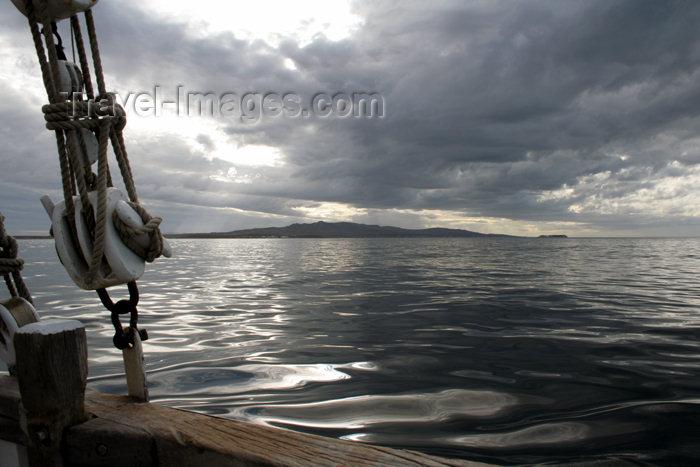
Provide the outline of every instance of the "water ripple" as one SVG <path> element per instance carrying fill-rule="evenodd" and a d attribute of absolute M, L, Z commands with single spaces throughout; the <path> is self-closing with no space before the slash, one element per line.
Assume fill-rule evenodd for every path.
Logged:
<path fill-rule="evenodd" d="M 140 323 L 152 336 L 144 345 L 152 399 L 175 406 L 308 432 L 504 464 L 527 464 L 575 460 L 585 452 L 589 458 L 631 459 L 642 463 L 693 464 L 700 459 L 700 343 L 697 338 L 700 327 L 700 239 L 506 239 L 325 239 L 173 240 L 175 258 L 154 263 L 141 280 Z M 51 241 L 20 241 L 20 251 L 26 262 L 24 275 L 42 317 L 80 319 L 88 331 L 90 388 L 110 393 L 125 393 L 121 353 L 110 346 L 114 329 L 94 293 L 75 289 L 58 263 Z M 116 300 L 127 291 L 116 288 L 111 292 Z"/>

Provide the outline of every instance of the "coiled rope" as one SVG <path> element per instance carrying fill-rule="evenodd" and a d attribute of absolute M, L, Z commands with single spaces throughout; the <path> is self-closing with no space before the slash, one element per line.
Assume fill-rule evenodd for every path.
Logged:
<path fill-rule="evenodd" d="M 33 304 L 33 301 L 29 291 L 24 282 L 20 273 L 24 265 L 24 260 L 17 257 L 18 251 L 18 246 L 17 241 L 6 233 L 4 225 L 4 221 L 5 217 L 0 212 L 0 274 L 2 274 L 9 291 L 12 297 L 21 297 Z"/>
<path fill-rule="evenodd" d="M 55 24 L 50 17 L 47 0 L 25 0 L 26 13 L 49 102 L 42 107 L 47 129 L 55 132 L 60 165 L 66 218 L 75 219 L 73 196 L 79 194 L 82 210 L 93 238 L 93 250 L 86 282 L 91 283 L 96 280 L 98 270 L 103 262 L 105 243 L 107 188 L 113 186 L 108 163 L 108 149 L 111 144 L 131 206 L 138 212 L 145 226 L 135 229 L 127 225 L 115 214 L 113 222 L 123 242 L 146 261 L 150 262 L 163 254 L 163 238 L 159 226 L 162 221 L 160 217 L 151 216 L 139 203 L 129 162 L 123 135 L 126 118 L 124 109 L 116 102 L 114 94 L 107 93 L 92 12 L 89 8 L 84 15 L 97 87 L 97 96 L 92 84 L 89 64 L 78 15 L 70 17 L 72 38 L 77 49 L 85 88 L 85 101 L 81 92 L 70 96 L 60 91 L 60 77 L 59 60 L 63 55 L 54 42 L 54 35 L 58 36 Z M 82 132 L 85 128 L 96 134 L 98 143 L 97 174 L 93 174 Z M 150 242 L 149 248 L 142 248 L 134 239 L 135 235 L 148 234 Z M 97 191 L 97 205 L 94 212 L 87 194 L 91 191 Z M 75 238 L 75 223 L 70 221 L 72 232 Z"/>

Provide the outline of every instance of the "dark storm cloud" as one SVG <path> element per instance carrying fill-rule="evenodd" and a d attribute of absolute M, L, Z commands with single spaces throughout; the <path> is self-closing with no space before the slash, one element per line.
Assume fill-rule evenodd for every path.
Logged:
<path fill-rule="evenodd" d="M 451 2 L 431 9 L 414 8 L 403 3 L 397 8 L 370 7 L 366 26 L 354 39 L 356 54 L 344 68 L 353 83 L 367 82 L 378 67 L 385 71 L 378 85 L 387 96 L 389 117 L 383 126 L 357 122 L 343 128 L 357 148 L 349 152 L 381 162 L 358 165 L 345 174 L 335 166 L 323 175 L 324 165 L 309 168 L 312 176 L 357 179 L 358 200 L 375 190 L 374 206 L 385 206 L 385 184 L 396 186 L 392 193 L 403 199 L 402 207 L 464 209 L 473 213 L 514 218 L 572 218 L 565 209 L 557 214 L 550 209 L 567 206 L 535 202 L 538 192 L 576 183 L 577 177 L 608 170 L 615 171 L 638 164 L 659 169 L 681 155 L 673 152 L 649 152 L 645 144 L 664 132 L 673 131 L 678 141 L 691 137 L 698 123 L 700 43 L 694 23 L 700 14 L 700 6 L 690 2 L 560 2 L 484 3 L 471 7 Z M 333 46 L 345 50 L 346 44 L 302 49 L 299 53 L 334 56 Z M 625 163 L 612 154 L 631 152 Z M 323 129 L 331 132 L 334 121 Z"/>
<path fill-rule="evenodd" d="M 129 142 L 136 174 L 148 173 L 142 190 L 149 199 L 278 215 L 286 220 L 303 214 L 297 208 L 323 202 L 348 203 L 375 215 L 383 209 L 452 210 L 468 215 L 544 221 L 575 221 L 617 229 L 645 222 L 667 222 L 664 206 L 643 215 L 635 211 L 632 194 L 645 189 L 653 192 L 659 181 L 692 177 L 700 157 L 696 133 L 700 123 L 700 4 L 689 1 L 581 1 L 506 2 L 356 2 L 355 9 L 365 22 L 350 38 L 333 42 L 321 36 L 304 46 L 288 39 L 274 46 L 262 41 L 239 40 L 231 32 L 199 37 L 189 34 L 185 23 L 166 22 L 154 16 L 137 15 L 113 2 L 100 2 L 96 14 L 105 67 L 122 91 L 146 90 L 157 83 L 169 90 L 180 84 L 201 92 L 295 92 L 305 100 L 319 92 L 378 92 L 385 98 L 385 118 L 262 118 L 257 124 L 207 116 L 236 144 L 257 144 L 279 148 L 284 157 L 282 166 L 252 168 L 207 156 L 220 145 L 204 133 L 196 138 L 197 148 L 183 138 Z M 25 121 L 41 121 L 24 110 L 15 116 L 13 108 L 26 106 L 18 96 L 9 95 L 0 113 L 7 138 L 21 136 L 21 144 L 6 151 L 3 161 L 22 174 L 29 169 L 20 161 L 36 140 L 48 152 L 53 139 Z M 10 6 L 0 8 L 5 40 L 29 41 L 28 34 Z M 27 177 L 16 179 L 27 187 L 37 185 Z M 693 226 L 693 215 L 685 213 L 682 222 Z M 47 169 L 38 178 L 49 179 Z"/>

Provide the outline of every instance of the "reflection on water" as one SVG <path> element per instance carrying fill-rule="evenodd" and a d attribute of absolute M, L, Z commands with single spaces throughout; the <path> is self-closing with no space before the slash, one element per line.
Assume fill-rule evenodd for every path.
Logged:
<path fill-rule="evenodd" d="M 177 396 L 196 396 L 205 397 L 246 393 L 257 390 L 286 390 L 299 388 L 311 383 L 326 383 L 349 379 L 348 375 L 335 369 L 333 365 L 286 365 L 252 364 L 239 365 L 233 368 L 223 367 L 199 367 L 189 364 L 157 371 L 157 388 L 160 384 L 169 387 L 181 387 L 188 386 L 186 390 L 179 392 Z"/>
<path fill-rule="evenodd" d="M 233 413 L 240 418 L 253 419 L 260 423 L 292 424 L 312 427 L 358 429 L 375 424 L 402 423 L 442 422 L 459 417 L 477 418 L 493 416 L 518 402 L 512 395 L 485 391 L 471 391 L 460 389 L 450 389 L 431 394 L 421 393 L 414 393 L 398 395 L 369 395 L 302 404 L 269 405 L 258 407 L 249 407 Z"/>
<path fill-rule="evenodd" d="M 487 434 L 458 437 L 453 440 L 457 444 L 476 448 L 480 447 L 497 448 L 510 448 L 517 446 L 557 445 L 590 439 L 592 430 L 584 424 L 575 422 L 559 422 L 532 426 L 512 432 L 503 433 Z"/>
<path fill-rule="evenodd" d="M 169 405 L 313 433 L 499 463 L 532 463 L 591 457 L 624 458 L 642 462 L 691 463 L 700 460 L 700 346 L 697 337 L 700 326 L 700 239 L 261 239 L 257 240 L 174 240 L 175 258 L 151 264 L 141 281 L 140 326 L 148 329 L 151 338 L 144 344 L 152 398 Z M 24 273 L 42 317 L 68 317 L 82 320 L 88 331 L 91 389 L 112 393 L 125 393 L 121 354 L 111 346 L 113 327 L 94 293 L 75 289 L 58 263 L 50 241 L 22 241 L 19 250 L 27 262 Z M 111 289 L 115 301 L 127 290 Z"/>

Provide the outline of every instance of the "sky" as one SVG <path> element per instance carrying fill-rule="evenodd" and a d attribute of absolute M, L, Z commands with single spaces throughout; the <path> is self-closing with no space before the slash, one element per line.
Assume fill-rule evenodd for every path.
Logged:
<path fill-rule="evenodd" d="M 446 227 L 515 235 L 566 234 L 570 236 L 700 236 L 700 2 L 640 0 L 316 1 L 197 2 L 174 0 L 101 0 L 93 9 L 108 90 L 116 91 L 127 112 L 126 143 L 141 203 L 153 214 L 163 216 L 163 232 L 209 232 L 326 221 L 346 221 L 414 228 Z M 10 2 L 0 2 L 0 206 L 10 234 L 47 234 L 50 224 L 38 198 L 45 193 L 60 201 L 61 185 L 54 135 L 45 129 L 40 107 L 47 102 L 27 22 Z M 70 59 L 70 31 L 65 20 L 58 25 Z"/>

